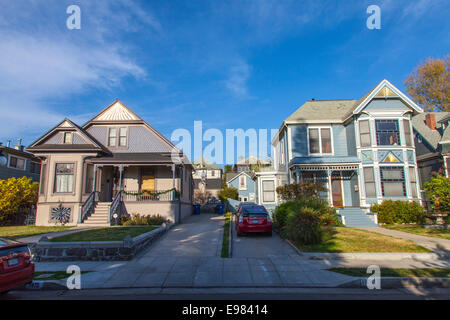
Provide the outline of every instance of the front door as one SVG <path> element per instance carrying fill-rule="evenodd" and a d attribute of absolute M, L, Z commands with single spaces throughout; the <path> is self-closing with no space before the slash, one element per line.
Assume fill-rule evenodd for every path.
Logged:
<path fill-rule="evenodd" d="M 332 196 L 333 206 L 336 207 L 343 207 L 343 203 L 342 184 L 342 177 L 339 175 L 333 175 L 331 178 L 331 184 Z"/>

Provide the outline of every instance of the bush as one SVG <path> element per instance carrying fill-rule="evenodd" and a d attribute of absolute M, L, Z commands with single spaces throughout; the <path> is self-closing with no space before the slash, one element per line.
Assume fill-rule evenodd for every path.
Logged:
<path fill-rule="evenodd" d="M 289 201 L 284 203 L 283 203 L 276 208 L 274 213 L 273 216 L 274 224 L 274 228 L 281 234 L 279 235 L 285 236 L 284 232 L 287 218 L 290 213 L 293 213 L 300 210 L 300 207 L 297 201 Z"/>
<path fill-rule="evenodd" d="M 277 187 L 276 191 L 280 196 L 284 200 L 288 201 L 293 200 L 298 200 L 302 198 L 319 198 L 319 193 L 327 190 L 321 182 L 314 183 L 304 182 L 296 183 Z"/>
<path fill-rule="evenodd" d="M 132 215 L 131 219 L 124 221 L 122 219 L 122 224 L 123 226 L 142 225 L 160 225 L 168 221 L 167 219 L 160 215 L 145 215 L 135 214 L 133 215 Z"/>
<path fill-rule="evenodd" d="M 410 202 L 398 200 L 396 201 L 389 200 L 385 200 L 380 204 L 373 204 L 371 207 L 371 211 L 378 214 L 378 222 L 385 224 L 391 224 L 412 223 L 423 224 L 425 220 L 425 212 L 423 208 L 416 202 Z"/>
<path fill-rule="evenodd" d="M 320 244 L 322 241 L 322 225 L 319 212 L 312 208 L 306 207 L 301 207 L 300 210 L 294 212 L 289 214 L 286 220 L 286 236 L 297 244 L 302 245 L 309 245 Z"/>
<path fill-rule="evenodd" d="M 317 213 L 320 219 L 322 225 L 337 225 L 341 224 L 341 223 L 337 214 L 335 208 L 330 206 L 327 200 L 320 198 L 310 197 L 308 198 L 301 198 L 297 201 L 301 207 L 306 207 L 314 209 Z"/>
<path fill-rule="evenodd" d="M 221 201 L 223 202 L 227 199 L 229 198 L 234 200 L 238 200 L 238 195 L 239 197 L 238 191 L 236 188 L 232 187 L 224 187 L 219 191 L 218 195 Z"/>

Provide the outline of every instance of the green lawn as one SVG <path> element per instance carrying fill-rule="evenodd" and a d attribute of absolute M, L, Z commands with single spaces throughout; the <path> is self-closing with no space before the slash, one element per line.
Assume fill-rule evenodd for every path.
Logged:
<path fill-rule="evenodd" d="M 66 230 L 72 227 L 64 226 L 52 226 L 48 227 L 44 226 L 8 226 L 4 227 L 0 227 L 0 237 L 12 239 L 24 238 L 25 237 L 42 234 L 56 232 Z"/>
<path fill-rule="evenodd" d="M 446 278 L 450 278 L 450 268 L 417 268 L 413 269 L 399 268 L 390 269 L 392 268 L 381 268 L 381 277 L 426 277 L 431 278 L 435 277 Z M 333 268 L 328 270 L 335 272 L 351 276 L 360 277 L 368 277 L 369 275 L 366 268 Z"/>
<path fill-rule="evenodd" d="M 450 229 L 441 229 L 425 228 L 419 225 L 383 225 L 383 227 L 388 229 L 400 231 L 407 232 L 420 235 L 433 237 L 445 239 L 450 240 Z"/>
<path fill-rule="evenodd" d="M 113 227 L 97 229 L 89 230 L 66 235 L 58 237 L 51 239 L 52 242 L 66 242 L 89 241 L 120 241 L 124 240 L 126 236 L 130 235 L 132 238 L 155 229 L 157 227 L 149 226 L 129 226 L 125 227 Z"/>
<path fill-rule="evenodd" d="M 64 271 L 41 271 L 39 272 L 35 272 L 33 275 L 33 280 L 45 281 L 48 280 L 60 280 L 70 277 L 68 276 L 72 275 Z M 90 272 L 92 271 L 81 271 L 81 274 L 85 274 Z"/>
<path fill-rule="evenodd" d="M 229 240 L 230 242 L 229 236 L 229 232 L 231 225 L 232 212 L 228 212 L 225 216 L 224 230 L 223 237 L 222 248 L 221 253 L 221 257 L 224 258 L 228 258 L 229 256 Z"/>
<path fill-rule="evenodd" d="M 429 250 L 417 245 L 412 241 L 396 238 L 355 228 L 343 227 L 334 227 L 327 230 L 324 243 L 319 245 L 308 245 L 304 246 L 298 245 L 298 247 L 301 251 L 310 252 L 346 253 L 359 253 L 382 252 L 432 252 Z"/>

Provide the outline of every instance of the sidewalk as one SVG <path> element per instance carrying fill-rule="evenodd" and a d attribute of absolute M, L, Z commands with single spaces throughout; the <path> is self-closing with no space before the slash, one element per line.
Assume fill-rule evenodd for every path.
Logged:
<path fill-rule="evenodd" d="M 437 252 L 442 251 L 450 251 L 450 240 L 442 239 L 440 238 L 428 237 L 414 234 L 400 231 L 387 229 L 380 227 L 362 227 L 358 229 L 363 229 L 369 231 L 378 233 L 394 237 L 412 241 L 421 246 Z"/>

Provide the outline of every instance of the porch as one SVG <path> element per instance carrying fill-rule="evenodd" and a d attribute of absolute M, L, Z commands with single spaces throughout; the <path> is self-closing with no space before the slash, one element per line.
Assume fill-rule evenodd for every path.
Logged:
<path fill-rule="evenodd" d="M 358 164 L 328 165 L 310 165 L 303 164 L 293 166 L 295 182 L 320 182 L 325 187 L 326 191 L 320 194 L 321 198 L 327 199 L 330 204 L 331 205 L 338 208 L 353 207 L 360 208 L 360 202 L 358 178 Z"/>
<path fill-rule="evenodd" d="M 174 164 L 132 164 L 96 163 L 92 161 L 85 166 L 85 193 L 83 197 L 84 202 L 81 208 L 79 224 L 116 224 L 123 214 L 132 214 L 149 215 L 158 214 L 164 216 L 173 221 L 179 220 L 176 213 L 180 211 L 180 190 L 182 190 L 182 167 Z"/>

